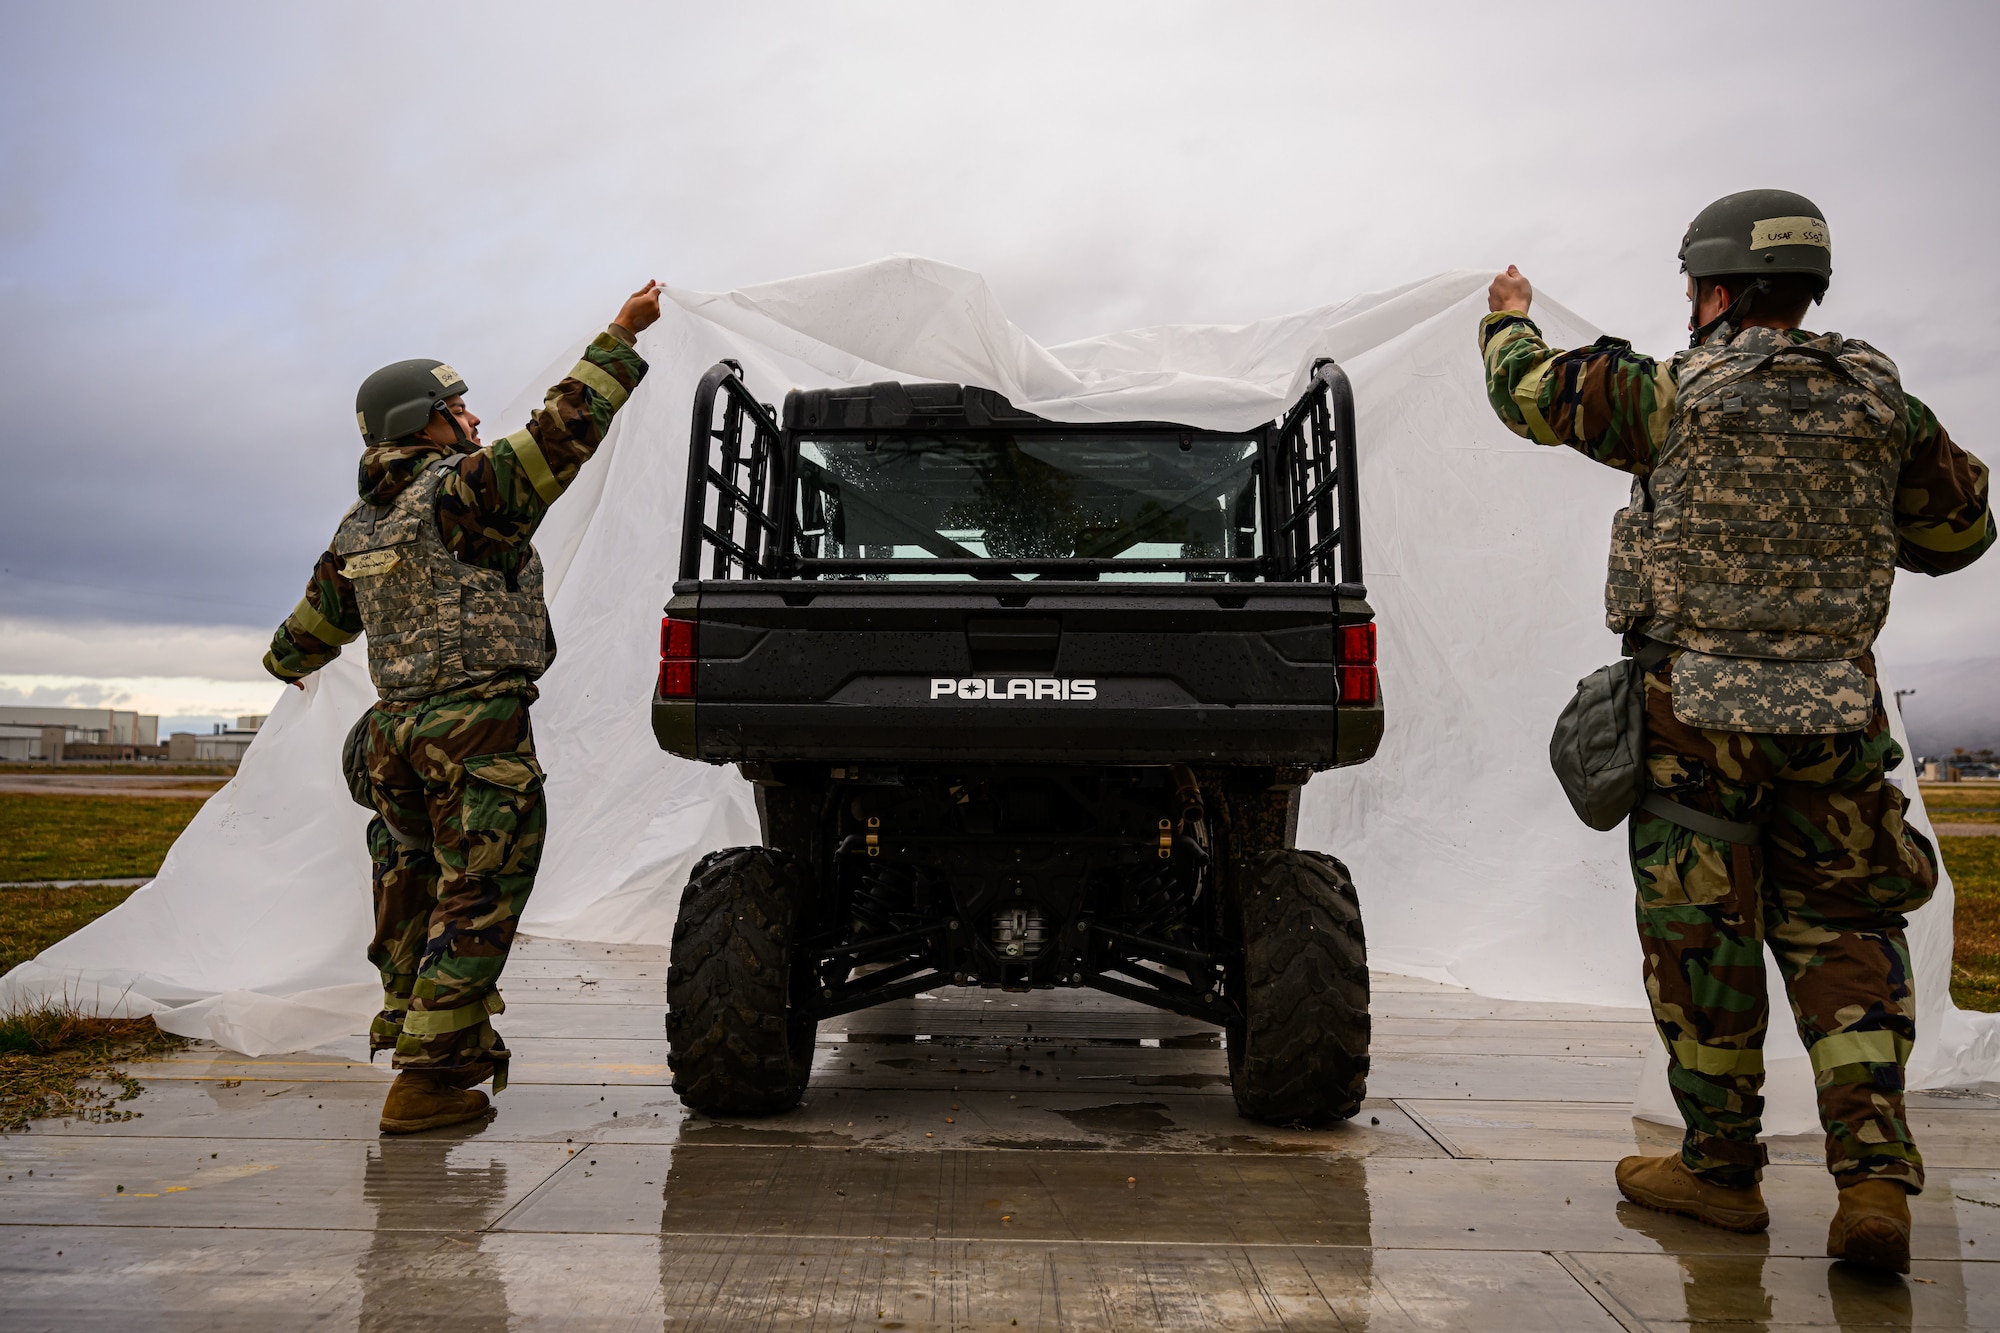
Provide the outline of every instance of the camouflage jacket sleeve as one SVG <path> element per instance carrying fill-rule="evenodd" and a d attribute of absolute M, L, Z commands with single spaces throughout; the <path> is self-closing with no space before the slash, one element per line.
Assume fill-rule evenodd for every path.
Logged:
<path fill-rule="evenodd" d="M 363 626 L 352 583 L 342 574 L 340 557 L 330 549 L 319 558 L 302 599 L 273 637 L 271 647 L 263 659 L 265 670 L 282 681 L 295 681 L 331 662 L 345 645 L 361 634 Z"/>
<path fill-rule="evenodd" d="M 1545 344 L 1536 325 L 1522 312 L 1495 312 L 1482 321 L 1479 334 L 1490 402 L 1503 422 L 1518 435 L 1544 445 L 1566 445 L 1606 465 L 1643 476 L 1650 472 L 1672 414 L 1676 390 L 1670 364 L 1634 353 L 1629 342 L 1604 336 L 1587 348 L 1560 352 Z"/>
<path fill-rule="evenodd" d="M 1906 394 L 1910 450 L 1899 477 L 1894 504 L 1901 567 L 1932 576 L 1953 572 L 1969 565 L 1995 543 L 1996 533 L 1990 510 L 1989 471 L 1981 461 L 1956 445 L 1927 406 Z"/>
<path fill-rule="evenodd" d="M 594 338 L 570 374 L 552 388 L 524 428 L 462 458 L 440 488 L 437 512 L 440 532 L 447 548 L 462 561 L 492 568 L 509 569 L 522 560 L 532 534 L 550 506 L 572 482 L 603 440 L 613 417 L 648 370 L 624 329 L 614 326 Z"/>

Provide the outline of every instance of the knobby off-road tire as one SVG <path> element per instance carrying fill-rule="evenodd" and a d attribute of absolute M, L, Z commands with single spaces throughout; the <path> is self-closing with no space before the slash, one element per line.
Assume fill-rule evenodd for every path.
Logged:
<path fill-rule="evenodd" d="M 674 928 L 668 980 L 667 1032 L 674 1090 L 685 1104 L 706 1114 L 759 1115 L 786 1111 L 797 1105 L 808 1083 L 816 1023 L 795 1016 L 799 971 L 794 946 L 806 913 L 807 883 L 793 857 L 767 848 L 738 848 L 709 854 L 692 871 Z"/>
<path fill-rule="evenodd" d="M 1228 1056 L 1235 1100 L 1241 1115 L 1266 1122 L 1311 1124 L 1349 1118 L 1358 1112 L 1365 1094 L 1370 1042 L 1369 991 L 1365 943 L 1357 895 L 1344 864 L 1331 856 L 1311 851 L 1282 850 L 1257 854 L 1238 875 L 1233 901 L 1243 950 L 1242 963 L 1230 981 L 1245 1019 L 1228 1029 Z"/>

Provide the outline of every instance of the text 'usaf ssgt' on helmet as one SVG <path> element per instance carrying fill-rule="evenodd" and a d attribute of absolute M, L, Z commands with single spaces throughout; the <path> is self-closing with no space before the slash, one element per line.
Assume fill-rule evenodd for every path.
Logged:
<path fill-rule="evenodd" d="M 1679 254 L 1684 272 L 1697 279 L 1731 275 L 1799 273 L 1819 277 L 1822 293 L 1831 276 L 1831 249 L 1828 228 L 1817 206 L 1804 196 L 1781 190 L 1750 190 L 1726 196 L 1703 209 L 1686 231 Z"/>
<path fill-rule="evenodd" d="M 448 398 L 466 393 L 466 384 L 453 367 L 435 359 L 417 358 L 389 364 L 370 375 L 359 388 L 356 401 L 356 418 L 366 444 L 379 444 L 401 439 L 424 428 L 433 412 Z"/>
<path fill-rule="evenodd" d="M 1740 279 L 1726 285 L 1734 296 L 1728 311 L 1695 329 L 1692 345 L 1698 345 L 1721 323 L 1736 325 L 1771 284 L 1758 280 L 1779 275 L 1802 275 L 1815 282 L 1814 301 L 1822 298 L 1831 278 L 1830 233 L 1818 207 L 1804 196 L 1784 190 L 1741 191 L 1717 200 L 1701 211 L 1686 231 L 1679 253 L 1682 270 L 1695 279 Z"/>

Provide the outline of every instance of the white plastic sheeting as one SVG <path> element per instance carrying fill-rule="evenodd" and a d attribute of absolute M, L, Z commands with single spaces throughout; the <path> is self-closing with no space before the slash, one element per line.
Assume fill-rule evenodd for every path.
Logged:
<path fill-rule="evenodd" d="M 901 258 L 719 295 L 674 291 L 663 319 L 640 340 L 653 369 L 576 485 L 554 508 L 540 534 L 560 652 L 535 713 L 553 820 L 546 859 L 523 924 L 529 933 L 589 940 L 667 942 L 685 872 L 703 851 L 757 838 L 749 789 L 733 774 L 660 754 L 648 727 L 658 617 L 674 575 L 691 387 L 722 356 L 739 359 L 754 390 L 773 402 L 788 388 L 891 379 L 973 382 L 1058 421 L 1162 419 L 1233 430 L 1279 415 L 1303 389 L 1316 356 L 1341 360 L 1357 388 L 1366 577 L 1379 622 L 1388 733 L 1372 764 L 1316 778 L 1305 794 L 1300 841 L 1344 856 L 1361 888 L 1374 965 L 1462 984 L 1491 997 L 1643 1005 L 1623 838 L 1578 825 L 1546 767 L 1547 733 L 1577 678 L 1618 653 L 1601 620 L 1601 580 L 1610 514 L 1624 499 L 1623 478 L 1568 451 L 1535 447 L 1505 432 L 1487 407 L 1474 335 L 1488 275 L 1463 271 L 1257 324 L 1143 329 L 1042 348 L 1009 323 L 978 275 L 924 260 Z M 362 811 L 350 803 L 338 774 L 337 745 L 371 697 L 360 642 L 301 691 L 287 691 L 232 782 L 202 810 L 153 882 L 112 913 L 7 975 L 4 1002 L 51 994 L 158 1016 L 163 1026 L 253 1054 L 302 1048 L 356 1031 L 379 1001 L 363 952 L 370 926 Z M 1948 1004 L 1951 898 L 1948 883 L 1912 925 L 1922 1002 L 1915 1082 L 1929 1087 L 1989 1077 L 2000 1058 L 2000 1025 Z M 1782 1020 L 1772 1042 L 1773 1131 L 1810 1123 L 1810 1075 Z M 1576 346 L 1597 332 L 1545 297 L 1535 312 L 1552 342 Z M 501 419 L 518 419 L 576 355 L 572 350 Z M 1666 1112 L 1663 1079 L 1650 1078 L 1641 1105 Z"/>

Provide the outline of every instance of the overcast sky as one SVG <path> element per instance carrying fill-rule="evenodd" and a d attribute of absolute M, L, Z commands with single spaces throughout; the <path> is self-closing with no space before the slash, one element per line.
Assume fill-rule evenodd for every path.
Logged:
<path fill-rule="evenodd" d="M 1675 247 L 1690 216 L 1715 196 L 1756 185 L 1797 189 L 1821 204 L 1835 240 L 1835 286 L 1814 323 L 1875 341 L 1966 447 L 2000 463 L 1986 403 L 2000 328 L 1995 145 L 2000 8 L 1989 4 L 1791 6 L 1058 4 L 959 5 L 41 4 L 7 0 L 0 98 L 0 700 L 83 676 L 169 712 L 224 714 L 267 701 L 254 661 L 353 494 L 355 385 L 386 360 L 435 354 L 468 376 L 474 408 L 493 412 L 645 278 L 716 290 L 913 251 L 983 272 L 1018 325 L 1046 343 L 1153 322 L 1243 322 L 1456 268 L 1517 262 L 1540 287 L 1600 325 L 1663 355 L 1686 342 Z M 2000 653 L 2000 558 L 1952 581 L 1900 581 L 1884 658 L 1918 662 Z"/>

